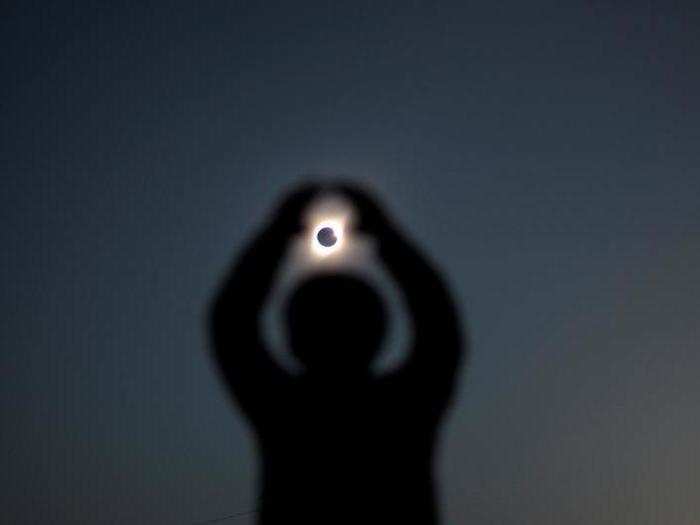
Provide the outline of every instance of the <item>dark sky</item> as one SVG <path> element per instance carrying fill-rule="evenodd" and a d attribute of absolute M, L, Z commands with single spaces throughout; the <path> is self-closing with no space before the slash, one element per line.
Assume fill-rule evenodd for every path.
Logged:
<path fill-rule="evenodd" d="M 397 218 L 442 267 L 472 327 L 473 359 L 445 431 L 439 464 L 447 524 L 693 525 L 700 520 L 700 355 L 698 351 L 700 300 L 700 3 L 594 0 L 587 2 L 263 2 L 170 2 L 169 8 L 124 1 L 109 7 L 79 2 L 3 4 L 0 23 L 1 329 L 0 509 L 7 523 L 186 524 L 254 508 L 256 464 L 249 433 L 230 405 L 207 356 L 202 313 L 222 271 L 283 190 L 309 172 L 344 173 L 373 185 Z"/>

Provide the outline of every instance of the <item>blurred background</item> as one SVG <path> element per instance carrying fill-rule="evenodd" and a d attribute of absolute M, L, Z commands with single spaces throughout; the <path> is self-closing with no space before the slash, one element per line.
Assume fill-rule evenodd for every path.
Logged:
<path fill-rule="evenodd" d="M 223 271 L 283 191 L 309 173 L 345 174 L 373 186 L 397 219 L 442 268 L 471 327 L 473 355 L 445 429 L 437 465 L 446 524 L 696 525 L 700 519 L 700 364 L 698 318 L 700 314 L 700 4 L 691 1 L 359 2 L 171 2 L 166 6 L 137 2 L 4 2 L 0 15 L 1 338 L 0 367 L 0 505 L 5 523 L 190 524 L 255 508 L 256 461 L 250 434 L 228 400 L 208 357 L 203 312 Z M 253 523 L 252 514 L 229 523 Z"/>

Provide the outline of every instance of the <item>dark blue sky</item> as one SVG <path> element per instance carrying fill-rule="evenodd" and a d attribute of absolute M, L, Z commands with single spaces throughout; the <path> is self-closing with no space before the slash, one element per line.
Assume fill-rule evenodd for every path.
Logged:
<path fill-rule="evenodd" d="M 2 312 L 0 368 L 2 513 L 9 523 L 190 523 L 254 507 L 255 464 L 249 433 L 230 407 L 207 356 L 202 313 L 221 272 L 282 191 L 307 172 L 344 173 L 374 186 L 397 217 L 442 267 L 472 327 L 473 361 L 446 429 L 439 467 L 448 524 L 693 524 L 700 518 L 698 317 L 700 313 L 700 11 L 697 2 L 620 2 L 558 2 L 278 2 L 171 2 L 168 8 L 123 1 L 113 8 L 95 4 L 23 2 L 4 7 L 0 24 L 0 168 Z"/>

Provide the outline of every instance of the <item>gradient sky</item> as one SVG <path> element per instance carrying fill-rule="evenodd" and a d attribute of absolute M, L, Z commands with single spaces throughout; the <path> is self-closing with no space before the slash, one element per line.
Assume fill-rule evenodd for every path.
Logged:
<path fill-rule="evenodd" d="M 79 2 L 5 2 L 0 19 L 1 310 L 0 397 L 0 508 L 7 523 L 187 524 L 254 508 L 256 465 L 251 435 L 232 408 L 206 354 L 203 311 L 222 271 L 282 192 L 307 172 L 343 173 L 367 182 L 383 197 L 392 212 L 443 269 L 472 328 L 473 361 L 446 426 L 438 467 L 448 524 L 695 525 L 700 519 L 700 363 L 698 319 L 700 310 L 700 3 L 593 0 L 586 2 L 264 2 L 171 2 L 167 8 L 120 1 L 117 8 Z M 229 523 L 252 523 L 250 516 Z"/>

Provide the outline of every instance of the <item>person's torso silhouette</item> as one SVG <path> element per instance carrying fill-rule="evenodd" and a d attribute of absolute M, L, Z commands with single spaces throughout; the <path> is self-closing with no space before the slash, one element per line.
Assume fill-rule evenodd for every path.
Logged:
<path fill-rule="evenodd" d="M 432 461 L 439 423 L 450 398 L 463 348 L 457 313 L 439 276 L 386 219 L 377 205 L 357 189 L 341 186 L 340 191 L 350 198 L 360 215 L 360 228 L 377 237 L 379 257 L 402 291 L 413 328 L 413 340 L 406 362 L 399 370 L 383 375 L 372 375 L 369 366 L 379 349 L 386 323 L 383 302 L 371 286 L 359 278 L 341 274 L 320 274 L 299 284 L 288 302 L 286 311 L 292 351 L 305 369 L 298 377 L 277 366 L 265 348 L 259 329 L 260 314 L 287 246 L 300 225 L 302 213 L 318 188 L 307 188 L 292 195 L 280 209 L 274 220 L 255 240 L 234 267 L 214 302 L 211 318 L 216 360 L 234 397 L 254 429 L 261 457 L 260 523 L 437 523 Z"/>

